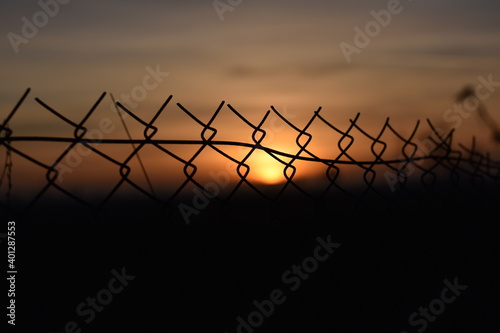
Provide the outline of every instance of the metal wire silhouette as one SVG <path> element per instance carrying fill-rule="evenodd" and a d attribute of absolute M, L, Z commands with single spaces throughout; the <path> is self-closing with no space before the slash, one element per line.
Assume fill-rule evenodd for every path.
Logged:
<path fill-rule="evenodd" d="M 263 329 L 291 325 L 290 332 L 297 331 L 296 322 L 303 321 L 318 327 L 315 331 L 336 332 L 343 324 L 355 331 L 383 330 L 408 327 L 408 316 L 432 297 L 439 297 L 443 279 L 459 275 L 459 282 L 472 285 L 450 310 L 450 319 L 470 317 L 475 326 L 495 321 L 484 316 L 488 304 L 477 306 L 498 288 L 493 279 L 484 279 L 497 261 L 498 201 L 500 194 L 500 163 L 478 148 L 475 139 L 468 146 L 454 143 L 455 131 L 444 132 L 429 122 L 416 122 L 410 133 L 396 130 L 389 119 L 374 133 L 362 127 L 359 113 L 344 128 L 336 125 L 317 109 L 303 126 L 298 126 L 272 106 L 257 123 L 246 118 L 232 105 L 221 101 L 207 122 L 180 104 L 172 105 L 170 95 L 149 120 L 119 102 L 113 103 L 123 124 L 126 113 L 130 122 L 120 136 L 109 138 L 93 138 L 89 120 L 102 120 L 96 111 L 108 101 L 104 92 L 79 119 L 72 118 L 37 98 L 35 106 L 72 131 L 72 135 L 23 136 L 14 121 L 20 112 L 28 110 L 28 88 L 0 125 L 0 216 L 16 219 L 24 255 L 23 291 L 17 295 L 28 311 L 23 324 L 54 331 L 76 316 L 71 310 L 85 298 L 81 290 L 94 293 L 103 287 L 101 275 L 107 275 L 111 267 L 124 267 L 138 278 L 131 287 L 131 293 L 115 300 L 122 304 L 109 312 L 112 324 L 152 333 L 151 323 L 159 324 L 162 328 L 182 324 L 190 331 L 236 332 L 237 316 L 247 317 L 254 302 L 264 300 L 271 290 L 283 290 L 290 303 L 277 309 L 276 322 L 265 320 Z M 61 166 L 83 147 L 101 160 L 90 168 L 113 167 L 117 180 L 96 200 L 91 200 L 61 181 Z M 314 274 L 313 281 L 303 280 L 305 289 L 289 292 L 283 280 L 283 273 L 312 257 L 318 235 L 343 244 Z M 200 181 L 207 151 L 234 166 L 234 181 L 217 196 L 209 185 Z M 176 161 L 182 170 L 179 183 L 166 197 L 151 174 L 146 153 Z M 252 158 L 258 153 L 268 154 L 282 169 L 284 181 L 268 192 L 252 180 Z M 184 114 L 199 137 L 193 139 L 159 139 L 158 118 L 168 111 Z M 179 215 L 179 202 L 192 204 L 192 188 L 212 199 L 211 206 L 197 217 L 205 222 L 186 225 Z M 283 151 L 266 143 L 270 134 L 265 125 L 274 114 L 294 138 L 294 151 Z M 245 141 L 218 140 L 218 134 L 227 129 L 216 125 L 223 112 L 229 112 L 252 137 Z M 34 191 L 23 193 L 24 199 L 17 203 L 16 181 L 27 164 L 39 179 Z M 307 187 L 298 176 L 301 162 L 311 163 L 323 172 L 316 188 Z M 329 156 L 314 149 L 315 130 L 322 127 L 333 138 Z M 47 150 L 57 145 L 56 156 L 42 159 L 29 148 L 31 143 L 42 143 Z M 148 293 L 165 303 L 155 312 L 144 306 Z M 121 200 L 120 190 L 129 187 L 141 200 Z M 245 147 L 244 156 L 227 153 L 230 147 Z M 110 146 L 126 146 L 128 151 L 116 155 Z M 193 147 L 181 156 L 172 146 Z M 134 138 L 127 127 L 142 130 L 142 137 Z M 248 204 L 244 193 L 260 199 Z M 91 186 L 83 179 L 79 179 L 81 186 Z M 57 317 L 66 310 L 71 317 Z M 96 320 L 91 329 L 101 324 Z M 359 158 L 360 149 L 366 153 Z"/>
<path fill-rule="evenodd" d="M 49 136 L 17 136 L 9 124 L 29 95 L 28 88 L 0 126 L 0 146 L 6 149 L 0 181 L 0 189 L 6 182 L 6 199 L 0 202 L 3 207 L 10 208 L 10 194 L 13 186 L 11 177 L 13 166 L 13 155 L 26 160 L 45 171 L 46 183 L 23 210 L 27 210 L 45 195 L 49 189 L 54 189 L 95 210 L 101 210 L 124 184 L 128 184 L 147 197 L 166 207 L 171 206 L 173 202 L 188 185 L 192 184 L 206 193 L 211 193 L 197 179 L 197 159 L 204 150 L 211 149 L 235 165 L 235 170 L 239 180 L 224 200 L 230 200 L 244 184 L 257 193 L 273 202 L 278 200 L 288 188 L 293 188 L 299 192 L 319 202 L 333 189 L 348 195 L 354 195 L 349 188 L 339 183 L 338 178 L 345 166 L 360 168 L 363 174 L 364 191 L 355 195 L 362 197 L 370 192 L 385 197 L 389 193 L 411 191 L 407 183 L 408 179 L 418 177 L 424 188 L 431 192 L 444 171 L 452 183 L 462 179 L 467 179 L 476 184 L 498 190 L 500 178 L 500 161 L 492 161 L 489 154 L 478 151 L 474 139 L 470 148 L 463 145 L 454 146 L 453 131 L 444 134 L 427 121 L 432 134 L 427 140 L 426 150 L 415 138 L 421 122 L 417 122 L 410 136 L 406 137 L 395 129 L 388 118 L 377 135 L 370 134 L 359 125 L 360 114 L 351 120 L 347 129 L 341 129 L 322 116 L 321 107 L 317 109 L 304 127 L 300 128 L 287 119 L 274 107 L 267 111 L 259 123 L 254 124 L 240 114 L 232 105 L 221 102 L 208 122 L 204 122 L 178 102 L 177 108 L 191 118 L 194 126 L 201 126 L 199 140 L 170 140 L 154 138 L 159 128 L 154 124 L 172 100 L 170 95 L 151 119 L 143 119 L 119 102 L 114 103 L 117 108 L 127 114 L 144 129 L 142 139 L 134 139 L 129 135 L 125 138 L 109 138 L 97 139 L 88 137 L 87 121 L 92 117 L 97 107 L 103 103 L 106 93 L 102 93 L 87 113 L 79 120 L 72 120 L 36 97 L 36 102 L 44 109 L 63 121 L 73 129 L 73 137 Z M 118 167 L 120 179 L 100 203 L 96 205 L 88 202 L 56 181 L 59 175 L 58 166 L 77 145 L 81 145 Z M 147 146 L 157 148 L 158 152 L 182 163 L 185 179 L 169 199 L 159 198 L 155 193 L 141 160 L 141 167 L 149 186 L 145 188 L 131 179 L 131 160 L 139 157 L 139 152 Z M 257 151 L 265 152 L 283 166 L 284 182 L 281 189 L 274 197 L 270 197 L 248 179 L 251 169 L 248 159 Z M 296 134 L 295 143 L 298 151 L 294 154 L 263 145 L 267 132 L 262 128 L 272 111 L 280 119 Z M 252 130 L 252 142 L 226 141 L 215 139 L 219 130 L 212 125 L 225 106 Z M 322 166 L 324 170 L 323 190 L 318 194 L 309 192 L 296 181 L 296 161 L 308 161 Z M 336 143 L 340 153 L 335 156 L 321 157 L 309 147 L 314 135 L 310 130 L 312 124 L 320 124 L 341 137 Z M 66 149 L 50 164 L 44 163 L 16 146 L 23 142 L 67 143 Z M 372 159 L 358 160 L 351 153 L 352 146 L 360 136 L 369 140 Z M 97 145 L 132 145 L 133 151 L 122 161 L 103 152 Z M 168 149 L 168 145 L 182 145 L 199 147 L 188 160 Z M 228 146 L 249 148 L 248 152 L 241 160 L 229 155 L 221 149 Z M 397 140 L 400 147 L 400 156 L 396 159 L 387 153 L 392 142 L 382 139 L 388 135 Z M 427 148 L 430 141 L 433 149 Z M 461 94 L 462 99 L 469 96 Z"/>

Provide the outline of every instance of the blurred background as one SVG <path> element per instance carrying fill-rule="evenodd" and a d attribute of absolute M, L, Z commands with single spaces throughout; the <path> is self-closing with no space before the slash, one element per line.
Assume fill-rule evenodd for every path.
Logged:
<path fill-rule="evenodd" d="M 47 1 L 3 1 L 0 5 L 1 52 L 0 119 L 5 118 L 28 87 L 32 89 L 26 101 L 9 124 L 15 135 L 71 136 L 74 129 L 58 119 L 33 100 L 37 97 L 74 122 L 79 123 L 103 91 L 110 93 L 145 121 L 149 121 L 167 98 L 173 94 L 172 101 L 154 124 L 160 128 L 155 138 L 199 139 L 201 128 L 174 103 L 179 103 L 205 123 L 224 99 L 256 126 L 272 105 L 299 128 L 303 128 L 319 107 L 324 118 L 344 131 L 359 112 L 358 125 L 372 136 L 378 136 L 388 116 L 393 127 L 406 137 L 410 136 L 417 121 L 421 121 L 421 140 L 429 131 L 426 118 L 445 132 L 456 128 L 456 142 L 470 146 L 472 135 L 476 136 L 478 149 L 498 156 L 500 145 L 492 139 L 494 123 L 500 122 L 500 83 L 499 2 L 485 0 L 343 1 L 224 1 L 203 0 L 179 1 Z M 66 185 L 77 186 L 85 178 L 86 183 L 101 184 L 112 173 L 119 178 L 115 167 L 94 169 L 99 156 L 87 155 L 66 174 Z M 213 126 L 219 130 L 215 139 L 251 142 L 252 129 L 235 116 L 225 104 Z M 297 134 L 272 113 L 264 125 L 268 133 L 263 145 L 294 154 L 299 150 L 294 141 Z M 149 172 L 165 182 L 183 178 L 182 164 L 171 159 L 161 160 L 156 149 L 142 149 L 141 154 Z M 460 113 L 453 108 L 457 94 L 466 85 L 483 86 L 480 91 L 488 96 L 481 101 L 489 115 L 489 125 L 475 112 Z M 103 138 L 126 138 L 124 129 L 108 94 L 86 125 L 89 130 L 99 128 L 102 118 L 111 121 Z M 340 136 L 322 122 L 309 130 L 315 136 L 309 148 L 323 158 L 336 158 L 339 154 L 337 143 Z M 251 178 L 264 184 L 283 181 L 282 165 L 266 156 L 254 154 L 255 166 Z M 49 164 L 60 155 L 68 144 L 16 143 L 17 147 Z M 209 170 L 224 170 L 228 161 L 216 154 L 203 153 L 196 162 Z M 17 184 L 26 186 L 39 177 L 18 159 Z M 98 147 L 122 161 L 132 152 L 131 146 Z M 349 151 L 359 159 L 373 159 L 368 143 L 359 142 Z M 197 147 L 169 146 L 171 150 L 187 160 L 192 156 Z M 143 126 L 129 117 L 126 122 L 134 138 L 142 138 Z M 225 152 L 241 159 L 248 150 L 227 148 Z M 312 175 L 314 167 L 303 166 L 296 177 Z M 401 147 L 400 143 L 388 150 L 397 158 Z"/>
<path fill-rule="evenodd" d="M 92 144 L 40 141 L 5 141 L 6 129 L 0 129 L 0 217 L 17 221 L 19 275 L 18 290 L 18 327 L 25 332 L 59 332 L 71 326 L 73 319 L 84 332 L 164 332 L 166 327 L 179 327 L 178 332 L 242 332 L 237 317 L 249 318 L 257 304 L 281 288 L 289 300 L 263 321 L 257 332 L 340 332 L 339 327 L 348 327 L 350 332 L 403 332 L 411 326 L 426 330 L 412 315 L 428 306 L 438 319 L 429 323 L 429 332 L 492 332 L 498 321 L 500 249 L 498 215 L 500 165 L 465 150 L 472 147 L 500 162 L 500 144 L 494 140 L 500 121 L 500 2 L 491 0 L 302 0 L 140 0 L 39 0 L 35 1 L 1 0 L 0 5 L 0 125 L 29 87 L 31 91 L 8 123 L 13 137 L 28 136 L 75 138 L 75 125 L 81 122 L 104 91 L 108 93 L 84 124 Z M 241 163 L 252 148 L 223 145 L 201 147 L 202 123 L 208 123 L 222 101 L 226 101 L 211 126 L 217 130 L 213 140 L 252 143 L 252 127 L 230 110 L 229 104 L 255 127 L 271 109 L 262 127 L 267 131 L 261 145 L 287 154 L 278 161 L 262 150 L 253 152 L 246 161 L 249 182 L 267 196 L 244 184 L 235 190 L 237 160 Z M 143 170 L 131 144 L 99 143 L 105 139 L 129 139 L 119 115 L 121 114 L 133 139 L 143 139 L 145 126 L 132 117 L 116 111 L 110 94 L 147 124 L 170 96 L 174 96 L 154 123 L 158 130 L 153 139 L 199 141 L 194 144 L 164 144 L 139 147 Z M 427 118 L 445 135 L 454 128 L 453 153 L 443 160 L 412 161 L 411 178 L 403 184 L 397 182 L 405 163 L 398 163 L 413 151 L 404 144 L 421 121 L 412 142 L 418 145 L 417 157 L 427 156 L 435 148 Z M 328 259 L 309 270 L 319 237 L 343 244 Z M 120 295 L 106 296 L 113 270 L 137 276 Z M 290 289 L 283 274 L 300 264 L 312 276 L 296 292 Z M 340 160 L 333 166 L 318 160 L 296 160 L 286 169 L 293 156 L 312 157 L 300 149 L 309 139 L 298 135 L 321 106 L 320 114 L 306 130 L 312 137 L 306 148 L 319 159 Z M 470 287 L 444 310 L 444 279 Z M 106 307 L 89 323 L 77 307 L 95 296 Z M 388 117 L 399 138 L 387 128 L 376 143 Z M 36 101 L 35 97 L 66 118 L 66 122 Z M 374 166 L 374 162 L 392 160 L 391 164 Z M 201 185 L 215 195 L 200 194 Z M 296 126 L 285 123 L 271 107 Z M 293 178 L 293 183 L 285 183 L 284 173 Z M 50 170 L 53 166 L 59 171 L 57 179 Z M 348 130 L 354 141 L 341 135 Z M 358 128 L 349 129 L 354 119 Z"/>

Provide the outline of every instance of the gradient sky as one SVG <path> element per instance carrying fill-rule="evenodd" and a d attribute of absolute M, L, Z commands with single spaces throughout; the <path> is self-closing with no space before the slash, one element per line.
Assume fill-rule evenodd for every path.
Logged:
<path fill-rule="evenodd" d="M 7 1 L 0 3 L 1 56 L 0 117 L 4 118 L 28 86 L 33 89 L 30 98 L 39 97 L 73 120 L 79 120 L 103 91 L 112 92 L 117 99 L 142 84 L 148 66 L 170 73 L 133 111 L 148 119 L 169 95 L 173 95 L 170 124 L 177 122 L 168 133 L 181 136 L 190 124 L 173 104 L 179 102 L 206 121 L 223 99 L 255 123 L 259 121 L 271 105 L 289 114 L 297 124 L 303 126 L 319 106 L 323 106 L 323 116 L 345 128 L 349 119 L 361 112 L 360 124 L 375 135 L 389 116 L 396 128 L 409 131 L 417 120 L 429 119 L 443 125 L 443 113 L 452 106 L 455 94 L 466 84 L 478 85 L 478 76 L 492 76 L 494 81 L 500 81 L 500 2 L 487 0 L 401 1 L 401 13 L 392 15 L 391 20 L 348 64 L 339 46 L 343 42 L 354 44 L 355 26 L 362 28 L 373 19 L 370 12 L 388 9 L 388 1 L 325 1 L 244 0 L 220 18 L 211 0 L 173 1 L 150 0 L 142 1 L 69 1 L 25 44 L 20 44 L 17 54 L 8 38 L 9 32 L 22 36 L 23 16 L 31 21 L 41 7 L 37 1 Z M 56 131 L 58 127 L 50 116 L 26 108 L 16 119 L 18 132 Z M 488 143 L 489 133 L 474 115 L 464 121 L 459 130 L 485 138 L 480 142 Z M 485 103 L 493 117 L 500 123 L 500 91 L 492 94 Z M 228 119 L 228 133 L 237 132 Z"/>

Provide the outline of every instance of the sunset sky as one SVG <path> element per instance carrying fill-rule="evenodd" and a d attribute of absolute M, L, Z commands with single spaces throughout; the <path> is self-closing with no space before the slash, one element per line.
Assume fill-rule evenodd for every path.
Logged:
<path fill-rule="evenodd" d="M 147 96 L 132 109 L 145 119 L 150 119 L 168 96 L 174 95 L 168 110 L 169 123 L 163 119 L 158 122 L 170 128 L 166 136 L 183 136 L 192 122 L 174 105 L 179 102 L 206 122 L 223 99 L 256 124 L 272 104 L 299 126 L 303 126 L 320 105 L 325 118 L 345 129 L 359 111 L 361 126 L 375 135 L 389 116 L 394 126 L 409 134 L 416 121 L 429 118 L 447 130 L 453 125 L 443 121 L 443 114 L 452 107 L 455 94 L 466 84 L 476 86 L 482 82 L 479 76 L 500 83 L 500 3 L 490 0 L 398 1 L 289 1 L 279 0 L 218 2 L 240 4 L 216 11 L 213 0 L 169 1 L 154 0 L 138 1 L 61 1 L 56 12 L 51 15 L 40 14 L 44 7 L 35 1 L 3 1 L 0 5 L 1 53 L 0 117 L 4 118 L 27 88 L 31 87 L 30 100 L 13 122 L 18 133 L 56 132 L 59 128 L 53 117 L 42 112 L 32 100 L 36 96 L 74 121 L 79 121 L 103 91 L 113 93 L 118 100 L 147 84 Z M 389 7 L 395 10 L 386 26 L 379 25 L 369 42 L 347 60 L 340 45 L 346 43 L 355 46 L 356 27 L 364 31 L 368 23 L 375 20 L 372 12 L 389 12 Z M 461 122 L 460 130 L 467 139 L 474 134 L 489 145 L 489 132 L 475 114 Z M 500 123 L 500 91 L 493 91 L 484 103 L 495 120 Z M 237 120 L 219 124 L 220 133 L 237 133 Z M 145 78 L 153 69 L 163 73 L 157 82 Z M 38 21 L 36 33 L 23 26 Z M 54 0 L 48 0 L 45 7 L 54 10 Z M 498 145 L 491 145 L 491 150 L 499 150 Z"/>

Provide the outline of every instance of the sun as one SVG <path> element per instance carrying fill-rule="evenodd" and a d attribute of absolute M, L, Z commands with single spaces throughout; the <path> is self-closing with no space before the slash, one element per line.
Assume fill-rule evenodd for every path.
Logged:
<path fill-rule="evenodd" d="M 250 167 L 250 171 L 249 178 L 254 181 L 260 183 L 268 185 L 273 185 L 281 183 L 286 181 L 283 172 L 285 165 L 281 163 L 275 159 L 267 153 L 262 151 L 255 151 L 249 159 L 248 164 Z"/>

